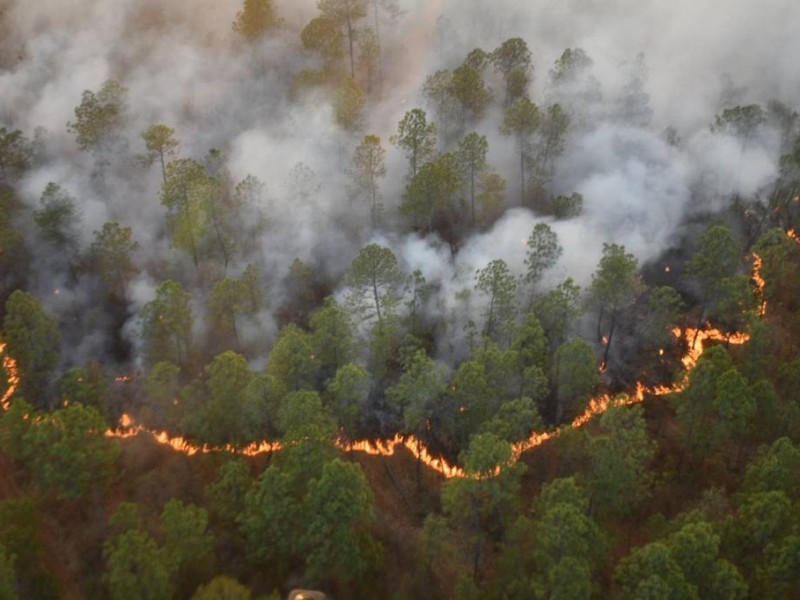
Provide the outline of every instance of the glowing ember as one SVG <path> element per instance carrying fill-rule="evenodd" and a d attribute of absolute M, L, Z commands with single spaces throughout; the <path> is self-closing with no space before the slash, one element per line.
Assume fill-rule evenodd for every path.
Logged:
<path fill-rule="evenodd" d="M 121 375 L 116 377 L 115 376 L 115 381 L 119 383 L 129 383 L 133 381 L 134 379 L 132 376 L 128 375 Z"/>
<path fill-rule="evenodd" d="M 667 264 L 664 268 L 664 272 L 669 273 L 671 272 L 671 267 L 668 265 Z"/>
<path fill-rule="evenodd" d="M 7 343 L 0 341 L 0 354 L 2 354 L 2 365 L 6 373 L 8 387 L 0 400 L 0 407 L 4 410 L 8 410 L 10 406 L 9 402 L 11 397 L 15 394 L 20 382 L 16 360 L 11 356 L 5 352 Z"/>
<path fill-rule="evenodd" d="M 794 240 L 799 244 L 800 244 L 800 238 L 797 233 L 794 229 L 791 229 L 787 231 L 787 235 Z"/>
<path fill-rule="evenodd" d="M 760 303 L 760 315 L 765 316 L 767 303 L 764 299 L 764 295 L 765 281 L 760 273 L 763 266 L 763 259 L 757 254 L 753 252 L 753 273 L 752 278 L 756 285 L 756 296 Z"/>

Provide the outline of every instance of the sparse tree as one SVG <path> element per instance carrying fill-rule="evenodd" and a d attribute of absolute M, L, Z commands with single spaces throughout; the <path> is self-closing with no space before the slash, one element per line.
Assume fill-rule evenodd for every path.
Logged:
<path fill-rule="evenodd" d="M 76 140 L 81 150 L 101 151 L 107 142 L 111 140 L 122 127 L 125 115 L 127 89 L 115 80 L 107 80 L 97 93 L 87 90 L 83 92 L 81 104 L 75 110 L 75 122 L 67 122 L 67 129 L 76 135 Z"/>
<path fill-rule="evenodd" d="M 517 309 L 515 300 L 516 288 L 516 278 L 509 270 L 507 264 L 501 258 L 491 261 L 486 267 L 476 272 L 476 289 L 484 294 L 488 300 L 488 306 L 483 315 L 485 320 L 484 335 L 490 339 L 497 340 L 507 332 L 516 315 Z"/>
<path fill-rule="evenodd" d="M 350 175 L 355 185 L 358 195 L 365 198 L 369 201 L 373 228 L 377 228 L 380 221 L 380 215 L 382 208 L 378 181 L 386 176 L 385 157 L 385 151 L 381 145 L 381 139 L 375 135 L 366 135 L 356 149 L 352 160 L 353 166 Z"/>
<path fill-rule="evenodd" d="M 113 294 L 124 299 L 128 284 L 133 276 L 137 274 L 139 270 L 134 263 L 133 257 L 139 248 L 139 244 L 132 238 L 132 228 L 124 227 L 115 222 L 106 222 L 100 231 L 94 231 L 94 240 L 90 248 L 91 262 L 98 274 L 104 281 Z"/>
<path fill-rule="evenodd" d="M 526 163 L 529 159 L 530 153 L 530 141 L 533 134 L 541 125 L 541 116 L 538 107 L 526 97 L 519 99 L 506 110 L 503 124 L 500 132 L 505 135 L 514 137 L 520 157 L 520 204 L 524 206 L 526 199 L 525 183 L 526 177 Z"/>
<path fill-rule="evenodd" d="M 476 213 L 476 199 L 478 195 L 477 186 L 487 167 L 488 144 L 486 137 L 472 131 L 461 140 L 456 154 L 462 175 L 462 185 L 467 191 L 470 202 L 471 226 L 475 226 L 477 222 Z"/>
<path fill-rule="evenodd" d="M 527 269 L 525 280 L 528 285 L 535 285 L 541 280 L 543 273 L 555 265 L 564 250 L 559 243 L 557 234 L 544 222 L 536 224 L 526 243 L 527 247 L 525 262 Z"/>
<path fill-rule="evenodd" d="M 355 131 L 361 128 L 363 120 L 363 112 L 365 104 L 364 94 L 361 88 L 354 79 L 345 79 L 336 90 L 334 98 L 334 111 L 337 124 L 347 131 Z"/>
<path fill-rule="evenodd" d="M 190 294 L 178 283 L 171 280 L 166 280 L 157 286 L 155 298 L 144 306 L 140 315 L 144 355 L 146 363 L 153 365 L 161 361 L 168 361 L 182 366 L 188 358 L 193 320 Z"/>
<path fill-rule="evenodd" d="M 400 300 L 401 286 L 405 277 L 398 264 L 394 253 L 389 249 L 373 243 L 363 248 L 354 259 L 345 279 L 346 283 L 350 289 L 347 299 L 348 303 L 362 321 L 375 319 L 380 329 L 385 319 L 390 317 Z"/>
<path fill-rule="evenodd" d="M 418 168 L 435 154 L 436 144 L 436 129 L 435 124 L 427 122 L 427 116 L 423 110 L 417 108 L 407 112 L 398 124 L 397 133 L 390 137 L 390 143 L 401 148 L 405 153 L 410 165 L 410 179 L 416 177 Z"/>
<path fill-rule="evenodd" d="M 49 245 L 66 260 L 68 269 L 73 280 L 77 280 L 76 263 L 78 259 L 80 238 L 79 230 L 80 224 L 80 212 L 73 197 L 57 184 L 49 182 L 42 194 L 40 200 L 41 208 L 34 210 L 34 220 L 42 238 Z"/>
<path fill-rule="evenodd" d="M 142 133 L 141 136 L 145 143 L 146 153 L 139 158 L 144 166 L 150 166 L 158 161 L 161 169 L 163 184 L 166 184 L 166 165 L 169 160 L 175 157 L 180 146 L 180 142 L 175 138 L 175 130 L 163 124 L 154 124 Z"/>
<path fill-rule="evenodd" d="M 247 42 L 254 42 L 261 38 L 267 33 L 281 25 L 282 21 L 277 15 L 271 0 L 243 0 L 243 6 L 241 11 L 237 13 L 236 19 L 233 23 L 232 27 L 233 31 L 239 35 Z"/>
<path fill-rule="evenodd" d="M 318 8 L 325 17 L 330 19 L 343 29 L 347 37 L 349 48 L 351 78 L 355 80 L 355 59 L 354 46 L 356 39 L 356 33 L 355 22 L 367 16 L 367 0 L 318 0 Z"/>

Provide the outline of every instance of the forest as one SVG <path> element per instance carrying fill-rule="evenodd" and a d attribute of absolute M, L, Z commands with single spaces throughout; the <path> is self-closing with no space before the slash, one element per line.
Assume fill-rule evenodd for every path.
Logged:
<path fill-rule="evenodd" d="M 800 206 L 800 12 L 789 0 L 674 3 L 654 8 L 627 0 L 538 2 L 457 0 L 0 0 L 0 599 L 280 599 L 301 588 L 330 598 L 554 600 L 800 599 Z"/>

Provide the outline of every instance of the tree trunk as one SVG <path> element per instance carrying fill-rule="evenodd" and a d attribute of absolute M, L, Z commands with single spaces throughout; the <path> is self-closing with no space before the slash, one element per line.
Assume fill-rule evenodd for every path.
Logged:
<path fill-rule="evenodd" d="M 521 197 L 520 206 L 525 206 L 525 179 L 524 156 L 524 141 L 521 137 L 520 142 L 520 163 L 521 185 Z"/>
<path fill-rule="evenodd" d="M 608 361 L 608 357 L 611 345 L 615 327 L 616 321 L 616 313 L 617 312 L 613 311 L 609 333 L 604 352 L 602 364 L 603 369 L 607 368 Z"/>
<path fill-rule="evenodd" d="M 347 26 L 349 45 L 350 62 L 351 70 L 351 77 L 355 82 L 354 56 L 353 33 L 352 25 L 350 16 L 348 13 L 347 18 Z"/>

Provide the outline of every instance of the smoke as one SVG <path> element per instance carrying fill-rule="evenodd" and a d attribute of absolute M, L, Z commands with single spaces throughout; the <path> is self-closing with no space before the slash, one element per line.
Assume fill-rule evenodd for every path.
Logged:
<path fill-rule="evenodd" d="M 424 104 L 420 89 L 426 77 L 441 68 L 455 68 L 475 46 L 490 51 L 509 37 L 521 36 L 531 47 L 535 68 L 530 93 L 538 104 L 555 95 L 547 72 L 565 48 L 583 48 L 591 58 L 601 95 L 595 107 L 580 106 L 586 117 L 569 135 L 552 183 L 553 193 L 581 193 L 586 203 L 581 218 L 551 222 L 565 253 L 541 285 L 550 286 L 570 276 L 586 286 L 606 241 L 623 244 L 644 264 L 668 248 L 687 214 L 723 209 L 733 195 L 756 196 L 775 180 L 780 135 L 768 128 L 748 142 L 708 130 L 724 92 L 721 75 L 726 72 L 744 93 L 742 104 L 777 99 L 794 108 L 800 100 L 800 73 L 793 64 L 800 52 L 800 13 L 791 0 L 672 3 L 576 0 L 533 3 L 526 0 L 409 0 L 400 3 L 404 15 L 390 22 L 382 15 L 383 91 L 369 100 L 364 131 L 352 135 L 336 126 L 331 96 L 325 93 L 291 94 L 294 74 L 316 63 L 302 51 L 298 32 L 316 13 L 314 0 L 275 2 L 286 27 L 264 42 L 248 47 L 236 40 L 230 26 L 242 4 L 237 0 L 39 0 L 15 1 L 5 15 L 4 63 L 13 65 L 0 72 L 0 125 L 21 129 L 32 139 L 38 127 L 44 147 L 33 168 L 17 186 L 20 197 L 34 209 L 47 182 L 56 182 L 78 199 L 82 216 L 81 244 L 85 250 L 104 221 L 116 220 L 132 228 L 141 248 L 137 259 L 143 271 L 128 289 L 129 318 L 124 330 L 134 337 L 137 314 L 164 276 L 182 277 L 200 307 L 208 294 L 185 256 L 169 247 L 159 195 L 160 172 L 143 168 L 134 158 L 145 149 L 139 134 L 155 122 L 175 127 L 182 156 L 200 159 L 213 147 L 224 151 L 234 181 L 254 174 L 265 186 L 257 205 L 269 224 L 250 258 L 263 266 L 273 308 L 288 298 L 282 284 L 292 260 L 299 257 L 332 281 L 340 278 L 361 246 L 375 238 L 391 246 L 409 271 L 419 268 L 438 291 L 428 307 L 447 318 L 463 310 L 473 319 L 481 313 L 479 298 L 466 303 L 458 293 L 474 287 L 475 271 L 502 257 L 516 274 L 524 273 L 525 241 L 540 217 L 522 208 L 509 209 L 494 225 L 465 239 L 455 255 L 435 235 L 398 234 L 404 227 L 397 214 L 406 180 L 406 160 L 387 142 L 405 111 Z M 111 77 L 128 89 L 125 131 L 102 169 L 97 156 L 79 150 L 67 127 L 84 90 L 96 90 Z M 354 148 L 364 133 L 377 133 L 387 148 L 388 175 L 381 185 L 385 232 L 378 239 L 370 229 L 369 207 L 349 198 L 347 172 Z M 514 204 L 518 175 L 513 140 L 499 134 L 503 90 L 499 78 L 489 72 L 497 103 L 478 127 L 489 138 L 491 166 L 508 180 L 508 207 Z M 634 127 L 619 120 L 617 98 L 630 77 L 630 66 L 641 51 L 647 68 L 644 90 L 654 117 L 647 127 Z M 94 284 L 69 285 L 44 256 L 33 274 L 35 289 L 70 288 L 70 306 L 99 303 Z M 676 128 L 683 142 L 673 147 L 661 134 L 668 125 Z M 93 352 L 102 346 L 95 331 L 82 335 Z M 275 315 L 265 316 L 262 333 L 273 335 Z M 63 314 L 60 304 L 48 301 L 49 308 Z"/>

